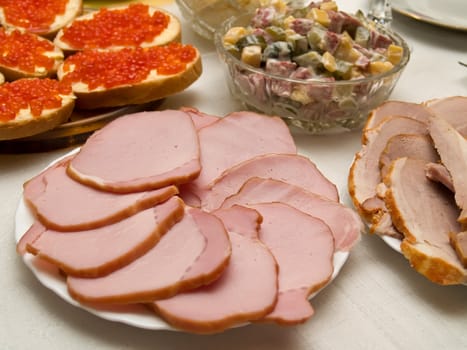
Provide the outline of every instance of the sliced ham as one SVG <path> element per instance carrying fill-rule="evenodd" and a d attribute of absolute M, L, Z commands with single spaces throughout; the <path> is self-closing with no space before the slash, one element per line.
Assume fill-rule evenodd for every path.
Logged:
<path fill-rule="evenodd" d="M 168 186 L 160 189 L 126 194 L 117 194 L 98 190 L 80 183 L 68 176 L 66 172 L 67 162 L 62 162 L 49 168 L 25 184 L 23 195 L 26 202 L 40 222 L 48 228 L 60 231 L 73 231 L 86 230 L 111 224 L 164 201 L 178 193 L 176 186 Z"/>
<path fill-rule="evenodd" d="M 98 278 L 86 278 L 68 277 L 67 281 L 69 294 L 78 301 L 86 303 L 111 303 L 115 304 L 128 303 L 151 302 L 158 299 L 167 298 L 177 293 L 198 287 L 204 284 L 209 284 L 219 277 L 228 264 L 231 252 L 230 242 L 222 222 L 213 215 L 193 208 L 186 208 L 184 218 L 171 228 L 154 247 L 145 254 L 127 265 L 105 276 Z"/>
<path fill-rule="evenodd" d="M 449 234 L 450 242 L 457 254 L 464 267 L 467 268 L 467 231 L 463 231 L 463 232 L 456 233 L 452 232 Z"/>
<path fill-rule="evenodd" d="M 463 224 L 467 224 L 467 140 L 451 125 L 446 120 L 439 118 L 432 118 L 430 124 L 429 131 L 442 162 L 451 175 L 452 183 L 455 193 L 455 199 L 458 206 L 461 210 L 458 220 Z"/>
<path fill-rule="evenodd" d="M 455 192 L 454 188 L 452 178 L 449 172 L 443 164 L 437 163 L 427 163 L 425 166 L 425 173 L 426 177 L 432 181 L 438 182 L 442 184 L 452 192 Z"/>
<path fill-rule="evenodd" d="M 113 121 L 90 137 L 70 163 L 68 167 L 68 172 L 75 180 L 96 188 L 121 193 L 149 190 L 175 184 L 188 182 L 197 177 L 200 172 L 199 147 L 198 136 L 190 115 L 182 111 L 167 110 L 163 111 L 144 112 L 127 115 Z"/>
<path fill-rule="evenodd" d="M 192 119 L 194 125 L 196 129 L 197 130 L 202 129 L 201 128 L 209 125 L 219 120 L 219 117 L 204 113 L 195 108 L 189 107 L 182 107 L 180 110 L 184 112 L 189 114 Z"/>
<path fill-rule="evenodd" d="M 279 292 L 277 306 L 271 313 L 264 317 L 262 321 L 267 321 L 290 325 L 301 323 L 313 316 L 313 309 L 307 299 L 310 294 L 320 289 L 331 279 L 333 268 L 334 239 L 328 226 L 320 220 L 283 203 L 263 203 L 249 206 L 259 212 L 263 218 L 259 235 L 260 240 L 268 247 L 274 256 L 279 266 Z M 283 305 L 300 305 L 291 309 L 280 307 Z"/>
<path fill-rule="evenodd" d="M 382 181 L 379 164 L 380 158 L 389 140 L 394 136 L 404 134 L 411 134 L 426 135 L 428 132 L 427 125 L 419 121 L 405 117 L 391 117 L 386 119 L 375 128 L 369 130 L 365 133 L 367 142 L 363 144 L 362 148 L 356 155 L 351 167 L 349 174 L 348 183 L 349 193 L 355 206 L 363 217 L 370 223 L 377 223 L 386 210 L 384 206 L 379 208 L 375 206 L 374 198 L 377 197 L 377 187 Z"/>
<path fill-rule="evenodd" d="M 272 153 L 281 153 L 292 154 L 296 153 L 296 147 L 287 125 L 278 117 L 273 117 L 245 111 L 232 113 L 220 119 L 216 122 L 200 129 L 198 133 L 200 144 L 202 170 L 198 177 L 188 185 L 181 188 L 182 197 L 187 190 L 202 200 L 205 191 L 213 185 L 213 181 L 228 169 L 242 162 L 253 158 L 257 156 Z"/>
<path fill-rule="evenodd" d="M 402 157 L 407 157 L 417 159 L 422 159 L 433 163 L 439 161 L 439 156 L 434 147 L 431 139 L 428 135 L 412 134 L 402 134 L 391 137 L 388 141 L 380 157 L 381 177 L 384 179 L 388 171 L 392 161 Z"/>
<path fill-rule="evenodd" d="M 253 178 L 248 180 L 238 193 L 226 199 L 221 208 L 229 208 L 236 204 L 249 206 L 253 204 L 262 203 L 277 202 L 284 203 L 314 217 L 321 219 L 331 229 L 335 242 L 335 246 L 336 250 L 347 251 L 358 242 L 363 226 L 360 218 L 357 213 L 341 204 L 323 197 L 299 187 L 281 181 L 270 179 Z"/>
<path fill-rule="evenodd" d="M 278 285 L 278 273 L 276 261 L 269 250 L 258 240 L 257 231 L 261 218 L 257 212 L 251 209 L 235 207 L 230 209 L 216 211 L 215 215 L 221 218 L 224 224 L 228 229 L 230 239 L 232 243 L 232 253 L 229 265 L 220 278 L 211 284 L 185 293 L 178 294 L 168 299 L 157 301 L 151 304 L 159 315 L 176 327 L 188 331 L 198 333 L 210 333 L 219 332 L 246 322 L 254 321 L 262 318 L 273 309 L 277 301 Z"/>
<path fill-rule="evenodd" d="M 445 120 L 455 128 L 462 136 L 467 137 L 467 96 L 454 96 L 450 97 L 431 100 L 426 102 L 425 104 L 428 109 L 433 114 L 437 117 Z"/>
<path fill-rule="evenodd" d="M 445 285 L 463 283 L 467 282 L 467 271 L 462 265 L 449 241 L 449 232 L 460 232 L 460 226 L 456 219 L 459 212 L 454 201 L 452 193 L 439 184 L 432 182 L 425 177 L 425 161 L 406 158 L 400 158 L 394 162 L 390 172 L 385 180 L 388 188 L 385 199 L 392 216 L 392 220 L 398 230 L 405 235 L 401 245 L 402 251 L 413 267 L 420 273 L 433 282 Z"/>
<path fill-rule="evenodd" d="M 184 211 L 183 202 L 177 197 L 173 197 L 164 203 L 142 211 L 116 223 L 99 228 L 82 231 L 62 232 L 48 229 L 38 222 L 35 222 L 20 242 L 20 246 L 26 246 L 27 251 L 57 266 L 68 275 L 87 277 L 104 276 L 130 263 L 150 250 L 173 225 L 182 218 Z"/>
<path fill-rule="evenodd" d="M 417 120 L 424 123 L 427 123 L 432 113 L 422 104 L 400 101 L 387 101 L 382 104 L 371 112 L 369 117 L 363 130 L 364 132 L 363 137 L 365 141 L 365 132 L 378 126 L 382 121 L 388 117 L 398 116 L 402 116 Z"/>
<path fill-rule="evenodd" d="M 298 186 L 334 201 L 339 201 L 339 196 L 336 186 L 319 171 L 315 164 L 306 157 L 294 154 L 267 154 L 250 159 L 235 166 L 229 169 L 216 179 L 211 189 L 203 199 L 202 207 L 207 210 L 211 210 L 219 208 L 223 201 L 228 197 L 238 192 L 244 183 L 252 177 L 256 177 L 280 180 Z"/>

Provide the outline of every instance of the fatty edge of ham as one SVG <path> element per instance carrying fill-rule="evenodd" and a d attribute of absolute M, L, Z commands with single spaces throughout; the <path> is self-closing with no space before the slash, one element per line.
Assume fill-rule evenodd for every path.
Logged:
<path fill-rule="evenodd" d="M 108 303 L 119 304 L 149 302 L 169 297 L 182 292 L 216 280 L 228 264 L 231 253 L 231 245 L 222 222 L 213 215 L 194 208 L 187 207 L 183 219 L 171 228 L 154 247 L 144 255 L 120 269 L 100 278 L 82 278 L 68 277 L 67 282 L 68 290 L 71 296 L 82 303 Z"/>
<path fill-rule="evenodd" d="M 26 202 L 40 222 L 48 228 L 60 231 L 72 231 L 92 229 L 114 223 L 143 210 L 165 201 L 179 192 L 175 186 L 168 186 L 155 190 L 123 194 L 119 194 L 97 190 L 92 187 L 81 184 L 67 175 L 66 170 L 67 163 L 61 163 L 46 170 L 25 184 L 23 196 Z"/>
<path fill-rule="evenodd" d="M 301 211 L 322 220 L 331 229 L 335 242 L 335 249 L 342 251 L 349 251 L 358 241 L 363 230 L 363 222 L 355 211 L 339 203 L 320 196 L 304 189 L 279 180 L 255 178 L 251 178 L 243 186 L 238 193 L 226 199 L 220 208 L 229 208 L 236 204 L 249 206 L 253 204 L 262 203 L 277 202 L 284 203 Z"/>
<path fill-rule="evenodd" d="M 200 153 L 198 136 L 191 117 L 185 112 L 173 110 L 143 112 L 127 115 L 113 121 L 90 137 L 71 161 L 68 167 L 68 174 L 76 180 L 90 186 L 107 191 L 122 193 L 147 190 L 189 182 L 198 176 L 201 170 L 199 157 Z"/>
<path fill-rule="evenodd" d="M 211 284 L 185 293 L 178 294 L 171 298 L 157 301 L 151 304 L 156 312 L 171 324 L 180 329 L 198 333 L 216 333 L 244 323 L 260 319 L 270 312 L 275 306 L 277 298 L 277 264 L 270 251 L 259 241 L 257 236 L 258 222 L 261 221 L 258 213 L 253 210 L 237 206 L 231 209 L 215 211 L 215 215 L 221 218 L 225 226 L 229 228 L 228 232 L 232 245 L 232 254 L 229 265 L 220 278 Z"/>
<path fill-rule="evenodd" d="M 152 248 L 173 225 L 182 218 L 184 211 L 184 203 L 177 197 L 173 197 L 164 203 L 142 211 L 116 223 L 95 229 L 71 232 L 61 232 L 48 229 L 36 221 L 20 242 L 18 246 L 25 246 L 28 252 L 54 264 L 68 275 L 87 277 L 96 277 L 106 275 L 129 264 Z"/>

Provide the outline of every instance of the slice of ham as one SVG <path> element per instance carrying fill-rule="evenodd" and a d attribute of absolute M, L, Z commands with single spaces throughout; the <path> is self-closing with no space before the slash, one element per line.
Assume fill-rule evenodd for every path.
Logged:
<path fill-rule="evenodd" d="M 439 156 L 434 147 L 431 139 L 428 135 L 412 134 L 402 134 L 391 137 L 388 141 L 380 157 L 381 177 L 384 179 L 388 171 L 392 161 L 402 157 L 407 157 L 417 159 L 422 159 L 434 163 L 439 161 Z"/>
<path fill-rule="evenodd" d="M 97 190 L 92 187 L 84 185 L 72 179 L 66 174 L 67 160 L 47 169 L 34 178 L 25 183 L 23 195 L 26 202 L 40 222 L 48 228 L 60 231 L 72 231 L 87 230 L 115 223 L 140 211 L 151 207 L 168 199 L 178 193 L 176 186 L 168 186 L 160 189 L 126 194 L 118 194 Z"/>
<path fill-rule="evenodd" d="M 258 240 L 257 231 L 261 218 L 257 212 L 251 209 L 239 207 L 216 211 L 215 215 L 221 218 L 224 224 L 228 229 L 230 239 L 232 243 L 232 253 L 229 265 L 220 278 L 211 284 L 185 293 L 178 294 L 171 298 L 157 301 L 152 304 L 156 312 L 175 327 L 188 331 L 198 333 L 216 333 L 243 323 L 261 319 L 273 309 L 277 301 L 278 283 L 278 271 L 276 262 L 270 251 Z"/>
<path fill-rule="evenodd" d="M 263 154 L 276 153 L 296 154 L 296 147 L 294 141 L 286 124 L 278 117 L 273 117 L 251 112 L 242 111 L 232 113 L 220 119 L 216 122 L 200 129 L 198 133 L 199 137 L 202 169 L 198 178 L 180 189 L 183 197 L 186 190 L 202 200 L 205 192 L 213 185 L 213 181 L 228 169 L 242 162 Z"/>
<path fill-rule="evenodd" d="M 96 188 L 108 191 L 122 193 L 149 190 L 175 184 L 188 182 L 197 177 L 200 171 L 199 150 L 198 136 L 190 115 L 182 111 L 166 110 L 162 111 L 144 112 L 127 115 L 113 121 L 91 136 L 72 160 L 68 167 L 68 172 L 75 180 Z"/>
<path fill-rule="evenodd" d="M 387 101 L 383 103 L 378 107 L 371 112 L 369 117 L 363 130 L 363 136 L 365 140 L 365 132 L 376 127 L 385 119 L 389 117 L 398 116 L 402 116 L 417 120 L 424 123 L 428 123 L 428 121 L 432 114 L 429 109 L 422 104 L 420 104 L 402 101 Z"/>
<path fill-rule="evenodd" d="M 419 121 L 405 117 L 391 117 L 386 119 L 375 128 L 369 130 L 365 133 L 367 142 L 362 145 L 362 149 L 357 153 L 351 167 L 349 174 L 348 183 L 349 193 L 355 206 L 363 217 L 370 223 L 377 223 L 381 217 L 387 210 L 383 207 L 375 207 L 374 197 L 377 197 L 377 187 L 382 181 L 379 164 L 380 158 L 389 140 L 394 136 L 404 134 L 411 134 L 426 135 L 428 132 L 427 125 Z M 370 206 L 367 205 L 370 201 Z"/>
<path fill-rule="evenodd" d="M 455 250 L 460 260 L 464 267 L 465 268 L 467 268 L 467 231 L 463 231 L 463 232 L 456 233 L 452 232 L 449 234 L 450 242 L 453 247 Z"/>
<path fill-rule="evenodd" d="M 425 173 L 426 177 L 432 181 L 438 182 L 442 184 L 452 192 L 455 192 L 451 175 L 444 165 L 437 163 L 427 163 L 425 166 Z"/>
<path fill-rule="evenodd" d="M 235 166 L 227 170 L 219 177 L 215 180 L 211 189 L 202 200 L 202 207 L 207 210 L 211 210 L 219 208 L 223 201 L 228 197 L 238 192 L 244 183 L 248 180 L 253 177 L 276 179 L 298 186 L 334 201 L 339 201 L 339 196 L 336 186 L 322 174 L 315 164 L 306 157 L 294 154 L 267 154 L 250 159 Z"/>
<path fill-rule="evenodd" d="M 462 136 L 467 137 L 467 96 L 454 96 L 446 98 L 435 99 L 425 102 L 425 104 L 428 109 L 433 114 L 437 117 L 445 120 L 455 128 Z"/>
<path fill-rule="evenodd" d="M 209 125 L 219 120 L 219 117 L 212 115 L 204 113 L 195 108 L 191 107 L 182 107 L 180 110 L 190 115 L 191 118 L 196 129 L 197 130 L 201 129 L 201 128 Z"/>
<path fill-rule="evenodd" d="M 435 146 L 441 158 L 443 164 L 450 173 L 454 190 L 456 203 L 461 210 L 458 221 L 463 224 L 467 224 L 467 140 L 451 125 L 446 120 L 439 118 L 431 118 L 429 130 Z"/>
<path fill-rule="evenodd" d="M 404 236 L 401 246 L 402 251 L 413 267 L 420 273 L 432 281 L 443 285 L 465 283 L 467 279 L 467 273 L 450 244 L 449 237 L 449 232 L 460 232 L 460 226 L 456 219 L 459 212 L 454 201 L 452 193 L 439 184 L 428 180 L 425 176 L 425 161 L 406 158 L 400 158 L 394 162 L 390 172 L 385 180 L 388 188 L 385 199 L 392 216 L 393 223 Z"/>
<path fill-rule="evenodd" d="M 314 313 L 313 309 L 307 299 L 312 293 L 318 290 L 328 283 L 332 276 L 333 268 L 334 239 L 328 226 L 320 220 L 283 203 L 262 203 L 249 206 L 259 212 L 263 218 L 259 235 L 260 240 L 268 247 L 274 256 L 279 266 L 279 292 L 277 306 L 272 312 L 263 318 L 262 320 L 287 325 L 299 324 L 310 318 Z M 292 305 L 291 309 L 287 307 L 283 308 L 282 305 Z"/>
<path fill-rule="evenodd" d="M 186 208 L 184 218 L 171 228 L 154 247 L 145 254 L 127 265 L 105 276 L 98 278 L 86 278 L 68 277 L 67 284 L 70 295 L 77 300 L 84 303 L 110 303 L 115 304 L 149 302 L 159 299 L 171 297 L 177 293 L 198 287 L 212 282 L 218 278 L 227 266 L 231 253 L 231 245 L 225 229 L 221 221 L 213 215 L 193 208 Z"/>
<path fill-rule="evenodd" d="M 173 197 L 164 203 L 140 212 L 116 223 L 95 229 L 82 231 L 62 232 L 48 229 L 36 221 L 20 241 L 18 251 L 24 251 L 23 246 L 29 252 L 57 266 L 67 275 L 86 277 L 93 277 L 104 276 L 129 264 L 150 250 L 173 225 L 182 218 L 184 211 L 184 203 L 177 197 Z"/>
<path fill-rule="evenodd" d="M 361 219 L 356 212 L 339 203 L 323 197 L 299 187 L 281 181 L 270 179 L 253 178 L 248 180 L 238 193 L 226 199 L 221 208 L 228 208 L 234 206 L 235 204 L 248 206 L 253 204 L 262 203 L 277 202 L 284 203 L 314 217 L 321 219 L 331 229 L 335 242 L 335 250 L 348 251 L 358 242 L 363 226 Z"/>

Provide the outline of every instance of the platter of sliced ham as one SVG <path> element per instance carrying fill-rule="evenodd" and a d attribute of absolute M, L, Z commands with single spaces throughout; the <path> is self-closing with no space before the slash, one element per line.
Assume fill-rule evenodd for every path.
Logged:
<path fill-rule="evenodd" d="M 467 97 L 455 96 L 423 102 L 419 104 L 400 101 L 388 101 L 376 109 L 371 113 L 362 135 L 362 147 L 355 157 L 350 170 L 348 181 L 350 195 L 355 206 L 371 232 L 380 236 L 390 247 L 404 255 L 411 267 L 432 282 L 442 285 L 467 284 L 467 200 L 467 186 L 465 175 L 467 171 Z"/>
<path fill-rule="evenodd" d="M 151 330 L 170 330 L 209 334 L 249 324 L 265 322 L 291 326 L 305 322 L 314 314 L 311 299 L 337 277 L 363 230 L 363 223 L 356 212 L 340 202 L 338 191 L 310 159 L 299 154 L 289 130 L 281 119 L 250 112 L 236 112 L 220 117 L 205 114 L 193 108 L 136 113 L 120 117 L 92 135 L 83 146 L 63 156 L 24 184 L 23 195 L 16 212 L 16 231 L 17 251 L 39 281 L 69 303 L 105 319 Z"/>

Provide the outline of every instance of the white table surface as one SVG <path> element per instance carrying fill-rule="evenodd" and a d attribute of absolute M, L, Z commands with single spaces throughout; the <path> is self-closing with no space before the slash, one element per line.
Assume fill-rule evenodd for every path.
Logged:
<path fill-rule="evenodd" d="M 204 336 L 167 331 L 150 331 L 104 320 L 69 304 L 41 285 L 15 252 L 14 232 L 16 207 L 21 196 L 23 182 L 36 174 L 51 161 L 70 150 L 62 149 L 53 152 L 15 155 L 0 155 L 0 349 L 178 349 L 269 349 L 467 349 L 467 286 L 444 287 L 433 284 L 411 269 L 405 259 L 387 246 L 377 236 L 364 235 L 361 241 L 353 250 L 341 273 L 333 283 L 312 300 L 315 311 L 313 318 L 303 325 L 287 328 L 271 325 L 252 325 L 227 331 L 221 334 Z M 416 102 L 454 95 L 467 95 L 467 68 L 460 66 L 457 61 L 467 61 L 467 32 L 456 32 L 422 23 L 394 14 L 393 28 L 404 36 L 412 49 L 411 60 L 390 98 Z M 205 112 L 222 115 L 240 107 L 230 99 L 212 44 L 192 33 L 184 26 L 183 41 L 195 44 L 204 54 L 204 75 L 185 92 L 165 100 L 163 108 L 176 108 L 182 106 L 193 106 Z M 346 187 L 347 173 L 355 152 L 360 148 L 360 132 L 355 132 L 333 136 L 295 136 L 300 152 L 310 157 L 327 176 L 337 184 L 344 202 L 350 205 Z M 349 11 L 366 8 L 366 1 L 359 0 L 348 4 L 341 0 L 340 8 Z M 179 10 L 170 6 L 177 15 Z"/>

